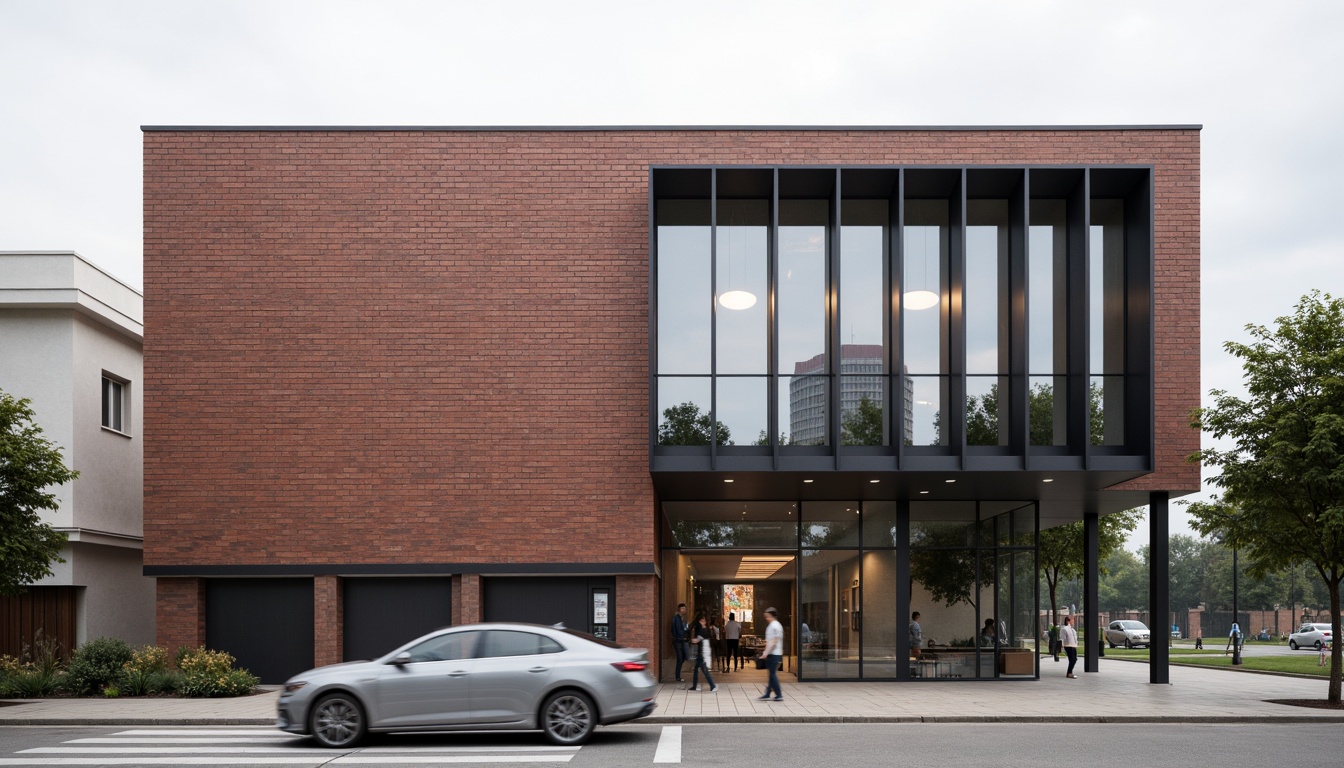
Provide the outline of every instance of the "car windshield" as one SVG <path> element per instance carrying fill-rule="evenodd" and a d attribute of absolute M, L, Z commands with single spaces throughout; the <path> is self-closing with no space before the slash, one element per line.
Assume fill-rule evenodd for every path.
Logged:
<path fill-rule="evenodd" d="M 1145 630 L 1147 629 L 1146 625 L 1136 621 L 1122 621 L 1120 624 L 1122 629 L 1141 630 Z"/>

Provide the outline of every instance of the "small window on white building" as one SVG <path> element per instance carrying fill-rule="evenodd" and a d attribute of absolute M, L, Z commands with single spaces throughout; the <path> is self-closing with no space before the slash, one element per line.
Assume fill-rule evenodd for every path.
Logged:
<path fill-rule="evenodd" d="M 124 433 L 125 402 L 127 383 L 105 375 L 102 379 L 102 413 L 101 422 L 103 427 Z"/>

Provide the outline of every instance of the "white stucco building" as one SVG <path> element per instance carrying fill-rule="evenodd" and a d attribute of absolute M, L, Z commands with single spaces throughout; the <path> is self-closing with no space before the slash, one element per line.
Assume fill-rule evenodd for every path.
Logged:
<path fill-rule="evenodd" d="M 27 398 L 46 437 L 62 448 L 66 463 L 81 473 L 77 480 L 56 490 L 60 509 L 47 514 L 45 520 L 70 536 L 61 556 L 66 562 L 53 564 L 54 574 L 34 584 L 22 598 L 3 598 L 6 620 L 0 639 L 0 652 L 14 652 L 10 644 L 28 642 L 38 626 L 70 648 L 100 636 L 119 637 L 134 645 L 154 642 L 154 580 L 142 574 L 142 506 L 143 454 L 141 429 L 143 320 L 142 295 L 72 251 L 58 252 L 0 252 L 0 389 L 16 397 Z"/>

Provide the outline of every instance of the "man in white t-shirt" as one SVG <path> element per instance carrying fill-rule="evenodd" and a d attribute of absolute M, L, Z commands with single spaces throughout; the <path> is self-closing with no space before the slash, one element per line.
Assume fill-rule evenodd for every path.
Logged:
<path fill-rule="evenodd" d="M 759 700 L 783 701 L 782 692 L 777 675 L 777 670 L 782 660 L 782 656 L 784 651 L 783 630 L 781 623 L 777 620 L 777 612 L 775 608 L 771 607 L 766 609 L 765 614 L 769 621 L 765 634 L 765 644 L 760 657 L 766 661 L 769 677 L 765 693 Z M 772 700 L 771 694 L 772 690 L 774 695 Z"/>

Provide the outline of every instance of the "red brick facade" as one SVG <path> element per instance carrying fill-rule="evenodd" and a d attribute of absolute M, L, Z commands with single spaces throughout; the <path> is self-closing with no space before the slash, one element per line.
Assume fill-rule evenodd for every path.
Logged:
<path fill-rule="evenodd" d="M 144 136 L 145 232 L 145 564 L 154 566 L 488 563 L 655 563 L 657 539 L 648 447 L 649 166 L 653 165 L 1140 164 L 1155 168 L 1156 472 L 1126 485 L 1137 490 L 1195 491 L 1200 471 L 1184 459 L 1200 446 L 1186 414 L 1199 403 L 1199 134 L 1194 128 L 1115 130 L 745 130 L 147 131 Z M 657 648 L 656 578 L 630 575 L 617 580 L 621 641 Z M 159 640 L 201 639 L 197 580 L 160 579 Z M 480 577 L 456 580 L 455 618 L 480 616 Z M 340 626 L 333 579 L 318 584 L 318 627 Z M 318 639 L 318 655 L 325 659 L 341 652 Z"/>

